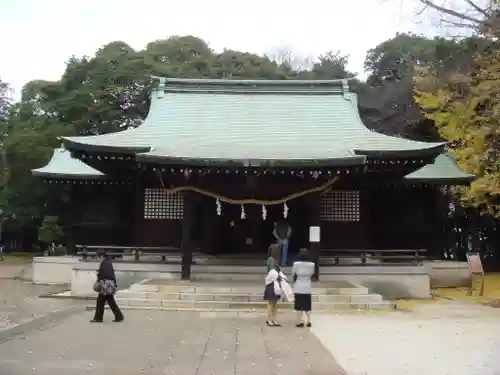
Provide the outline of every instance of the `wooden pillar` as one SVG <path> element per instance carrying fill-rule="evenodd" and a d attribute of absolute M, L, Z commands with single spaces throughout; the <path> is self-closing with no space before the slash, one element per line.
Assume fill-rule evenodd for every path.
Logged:
<path fill-rule="evenodd" d="M 217 253 L 217 249 L 216 236 L 218 229 L 218 217 L 215 209 L 211 209 L 208 201 L 202 198 L 201 202 L 200 202 L 202 209 L 201 217 L 203 218 L 201 225 L 202 238 L 200 246 L 203 250 L 206 253 L 214 255 Z"/>
<path fill-rule="evenodd" d="M 319 194 L 311 194 L 308 201 L 309 209 L 309 227 L 316 227 L 314 226 L 320 227 L 320 222 L 319 201 L 320 197 Z M 319 265 L 320 259 L 320 243 L 310 241 L 311 239 L 309 238 L 309 249 L 312 259 L 315 264 L 315 273 L 313 277 L 313 281 L 319 281 L 320 269 Z M 308 233 L 309 229 L 308 227 Z"/>
<path fill-rule="evenodd" d="M 142 226 L 143 226 L 145 213 L 144 212 L 145 187 L 141 180 L 141 176 L 138 172 L 135 177 L 134 184 L 135 197 L 134 202 L 134 214 L 133 229 L 134 231 L 133 236 L 132 245 L 137 246 L 141 246 L 145 245 L 144 242 Z"/>
<path fill-rule="evenodd" d="M 181 251 L 182 255 L 181 266 L 181 280 L 189 280 L 191 277 L 191 269 L 193 261 L 193 241 L 192 237 L 195 212 L 195 206 L 194 197 L 192 192 L 183 192 L 183 208 L 182 231 L 182 236 Z"/>
<path fill-rule="evenodd" d="M 359 186 L 359 213 L 360 225 L 362 229 L 362 234 L 364 237 L 360 245 L 365 249 L 374 249 L 372 237 L 373 225 L 371 218 L 373 217 L 371 205 L 370 204 L 372 200 L 371 198 L 373 189 L 373 187 L 368 184 L 366 180 L 362 180 Z"/>
<path fill-rule="evenodd" d="M 431 229 L 433 232 L 434 240 L 432 244 L 432 247 L 428 253 L 424 255 L 437 259 L 445 259 L 444 255 L 447 249 L 447 245 L 446 241 L 447 237 L 447 228 L 446 228 L 448 212 L 448 202 L 446 198 L 439 187 L 434 187 L 431 192 L 431 196 L 428 201 L 430 205 L 434 207 L 433 214 L 434 222 Z"/>

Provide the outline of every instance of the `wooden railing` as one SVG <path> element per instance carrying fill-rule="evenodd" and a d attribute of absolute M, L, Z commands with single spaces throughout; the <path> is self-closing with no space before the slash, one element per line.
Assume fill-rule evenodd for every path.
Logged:
<path fill-rule="evenodd" d="M 320 258 L 330 258 L 334 260 L 334 264 L 339 265 L 341 259 L 358 259 L 361 265 L 367 265 L 369 260 L 375 260 L 382 264 L 387 265 L 421 264 L 422 261 L 428 258 L 424 254 L 428 251 L 425 249 L 384 249 L 386 250 L 372 249 L 361 250 L 357 249 L 320 249 Z"/>
<path fill-rule="evenodd" d="M 107 255 L 115 259 L 127 255 L 133 255 L 135 261 L 140 261 L 140 257 L 150 255 L 162 256 L 162 261 L 166 261 L 166 256 L 171 255 L 177 255 L 181 252 L 180 248 L 172 246 L 123 246 L 101 245 L 76 245 L 78 255 L 82 256 L 83 261 L 84 260 L 95 258 L 98 251 L 103 250 L 105 251 Z"/>

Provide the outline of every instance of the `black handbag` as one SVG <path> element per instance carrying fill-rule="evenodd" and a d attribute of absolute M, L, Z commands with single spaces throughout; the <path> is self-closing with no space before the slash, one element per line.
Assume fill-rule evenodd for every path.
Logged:
<path fill-rule="evenodd" d="M 93 290 L 96 292 L 100 292 L 101 288 L 101 284 L 100 281 L 95 281 L 93 285 Z"/>

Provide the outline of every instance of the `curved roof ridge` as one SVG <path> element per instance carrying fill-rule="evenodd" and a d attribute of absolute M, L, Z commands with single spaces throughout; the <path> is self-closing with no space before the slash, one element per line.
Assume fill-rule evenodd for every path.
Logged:
<path fill-rule="evenodd" d="M 413 172 L 406 175 L 403 179 L 413 182 L 431 183 L 432 182 L 444 184 L 452 184 L 469 183 L 477 177 L 472 174 L 464 172 L 459 166 L 454 156 L 451 153 L 447 152 L 437 156 L 433 162 L 422 167 Z"/>
<path fill-rule="evenodd" d="M 40 168 L 34 169 L 31 171 L 33 175 L 48 178 L 60 178 L 83 179 L 97 179 L 104 178 L 106 175 L 100 171 L 86 164 L 80 160 L 72 157 L 69 151 L 62 147 L 53 149 L 52 157 L 46 165 Z"/>

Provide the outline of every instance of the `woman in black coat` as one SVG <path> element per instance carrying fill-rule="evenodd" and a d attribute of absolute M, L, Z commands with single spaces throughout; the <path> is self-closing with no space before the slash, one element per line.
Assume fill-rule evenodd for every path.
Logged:
<path fill-rule="evenodd" d="M 124 316 L 115 301 L 114 296 L 117 290 L 117 284 L 114 269 L 111 260 L 109 259 L 104 251 L 98 251 L 97 257 L 101 262 L 97 274 L 97 281 L 95 287 L 94 286 L 95 291 L 99 293 L 97 298 L 94 319 L 90 322 L 95 323 L 101 323 L 103 319 L 105 305 L 107 302 L 115 317 L 114 322 L 120 322 L 124 320 Z"/>

